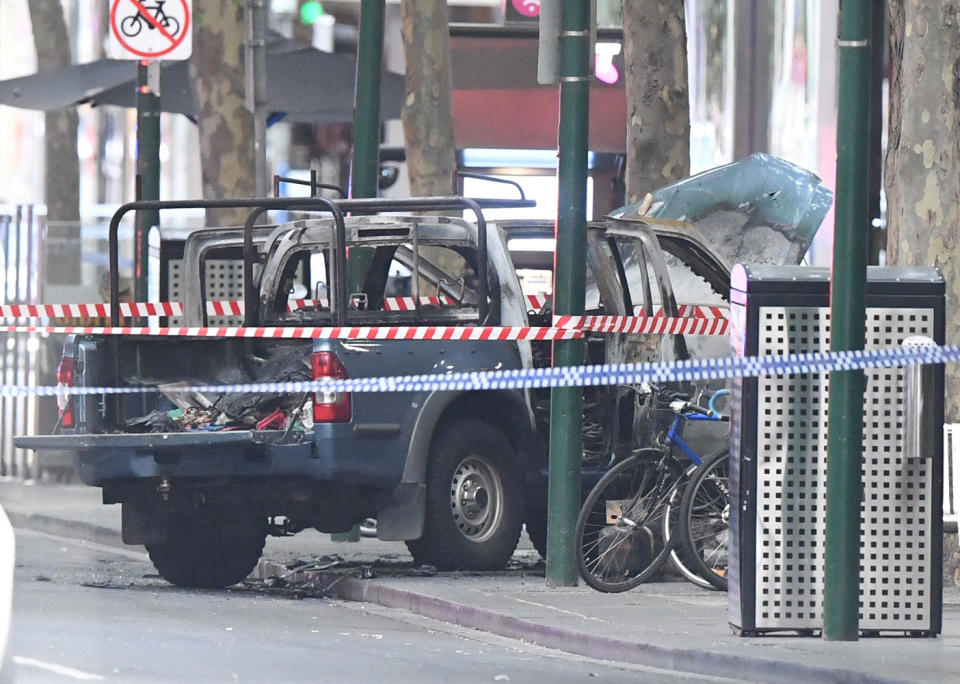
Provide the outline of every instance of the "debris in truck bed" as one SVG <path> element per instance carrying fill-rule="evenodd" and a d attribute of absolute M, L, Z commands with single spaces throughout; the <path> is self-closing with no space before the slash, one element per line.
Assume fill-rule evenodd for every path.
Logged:
<path fill-rule="evenodd" d="M 289 414 L 296 409 L 301 399 L 300 394 L 275 394 L 244 392 L 225 394 L 214 406 L 230 418 L 250 424 L 254 424 L 279 408 L 285 414 Z M 299 350 L 282 352 L 270 357 L 257 369 L 255 382 L 293 382 L 310 381 L 312 376 L 309 358 Z"/>
<path fill-rule="evenodd" d="M 186 429 L 182 424 L 172 417 L 168 411 L 158 409 L 153 411 L 145 416 L 128 419 L 124 424 L 124 432 L 131 433 L 153 433 L 182 432 Z"/>
<path fill-rule="evenodd" d="M 228 430 L 248 427 L 232 420 L 216 409 L 193 407 L 185 409 L 178 408 L 167 411 L 160 409 L 153 411 L 147 415 L 129 419 L 124 422 L 123 432 L 130 433 L 172 433 L 199 430 Z"/>
<path fill-rule="evenodd" d="M 286 414 L 278 406 L 274 411 L 264 418 L 257 422 L 256 426 L 257 430 L 282 429 L 286 423 Z"/>

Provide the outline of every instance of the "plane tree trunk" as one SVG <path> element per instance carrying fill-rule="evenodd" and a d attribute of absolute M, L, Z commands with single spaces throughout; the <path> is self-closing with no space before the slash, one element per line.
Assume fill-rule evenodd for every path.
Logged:
<path fill-rule="evenodd" d="M 75 105 L 62 109 L 47 112 L 45 116 L 45 176 L 44 199 L 46 205 L 47 237 L 45 242 L 46 280 L 53 284 L 80 284 L 80 252 L 70 244 L 74 239 L 79 245 L 79 164 L 77 152 L 78 115 Z M 49 0 L 27 0 L 33 31 L 38 71 L 56 70 L 70 65 L 72 61 L 68 32 L 61 2 Z"/>
<path fill-rule="evenodd" d="M 411 195 L 418 196 L 444 195 L 452 193 L 454 173 L 456 166 L 452 111 L 451 51 L 449 37 L 449 12 L 446 0 L 402 0 L 402 32 L 406 58 L 406 98 L 402 114 L 408 171 L 410 176 Z"/>
<path fill-rule="evenodd" d="M 890 90 L 889 132 L 885 176 L 887 207 L 887 262 L 891 264 L 938 266 L 946 281 L 946 344 L 960 344 L 960 318 L 954 314 L 960 305 L 960 217 L 957 212 L 960 205 L 960 5 L 952 0 L 890 0 L 892 76 Z M 949 423 L 960 421 L 960 365 L 946 364 L 945 420 Z M 956 533 L 945 534 L 943 552 L 945 585 L 960 585 L 960 553 Z"/>
<path fill-rule="evenodd" d="M 194 2 L 194 44 L 189 69 L 197 110 L 196 114 L 200 143 L 200 157 L 203 194 L 206 199 L 255 196 L 254 122 L 252 113 L 244 106 L 244 36 L 243 3 L 232 0 L 204 0 L 203 4 Z M 209 223 L 243 222 L 247 212 L 211 212 L 207 213 Z"/>
<path fill-rule="evenodd" d="M 626 94 L 627 98 L 627 129 L 626 194 L 628 202 L 636 202 L 649 192 L 689 175 L 689 95 L 687 73 L 686 29 L 683 0 L 622 0 Z"/>

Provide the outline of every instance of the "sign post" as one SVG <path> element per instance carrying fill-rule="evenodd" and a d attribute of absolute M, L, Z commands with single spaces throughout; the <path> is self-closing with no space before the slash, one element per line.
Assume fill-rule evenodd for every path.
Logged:
<path fill-rule="evenodd" d="M 190 57 L 192 50 L 192 13 L 191 0 L 113 0 L 110 11 L 110 40 L 107 48 L 113 58 L 137 60 L 137 153 L 136 200 L 160 200 L 160 60 L 184 60 Z M 135 230 L 135 279 L 134 296 L 137 301 L 145 301 L 147 296 L 149 248 L 148 235 L 150 228 L 159 224 L 159 212 L 155 211 L 137 211 Z"/>
<path fill-rule="evenodd" d="M 255 196 L 260 197 L 267 197 L 266 136 L 266 71 L 265 32 L 267 20 L 267 9 L 265 0 L 247 0 L 244 10 L 245 32 L 245 105 L 253 115 L 254 122 Z"/>

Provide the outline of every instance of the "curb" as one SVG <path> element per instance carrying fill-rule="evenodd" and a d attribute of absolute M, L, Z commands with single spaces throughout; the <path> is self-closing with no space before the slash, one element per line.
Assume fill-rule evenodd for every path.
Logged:
<path fill-rule="evenodd" d="M 373 580 L 360 580 L 348 577 L 332 584 L 332 594 L 338 598 L 396 608 L 463 627 L 491 633 L 548 648 L 599 660 L 620 662 L 666 670 L 736 679 L 794 684 L 798 681 L 846 684 L 904 684 L 902 680 L 889 679 L 851 670 L 813 666 L 689 648 L 673 648 L 588 634 L 541 624 L 507 616 L 490 611 L 378 584 Z"/>
<path fill-rule="evenodd" d="M 108 546 L 127 547 L 123 542 L 121 533 L 114 529 L 85 522 L 68 520 L 40 514 L 24 514 L 6 508 L 5 512 L 14 528 L 23 528 L 58 536 L 75 538 Z"/>

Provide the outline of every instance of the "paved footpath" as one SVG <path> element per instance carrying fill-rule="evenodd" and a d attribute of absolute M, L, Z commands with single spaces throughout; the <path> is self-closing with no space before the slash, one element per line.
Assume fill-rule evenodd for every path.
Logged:
<path fill-rule="evenodd" d="M 268 540 L 265 563 L 288 564 L 292 559 L 311 560 L 334 552 L 353 565 L 374 564 L 377 578 L 360 580 L 355 573 L 337 576 L 331 590 L 343 599 L 370 602 L 592 658 L 749 681 L 784 682 L 960 682 L 960 591 L 945 591 L 942 636 L 936 639 L 886 638 L 863 639 L 855 643 L 826 642 L 819 638 L 782 636 L 742 638 L 733 635 L 727 624 L 726 596 L 681 582 L 649 583 L 623 594 L 601 594 L 586 587 L 546 588 L 541 565 L 531 564 L 535 554 L 526 542 L 515 556 L 517 569 L 500 574 L 444 573 L 426 578 L 402 572 L 413 564 L 403 544 L 364 539 L 357 543 L 332 543 L 326 535 L 303 533 L 294 537 Z M 0 501 L 15 526 L 114 545 L 120 545 L 120 506 L 102 506 L 98 489 L 77 486 L 0 483 Z"/>

